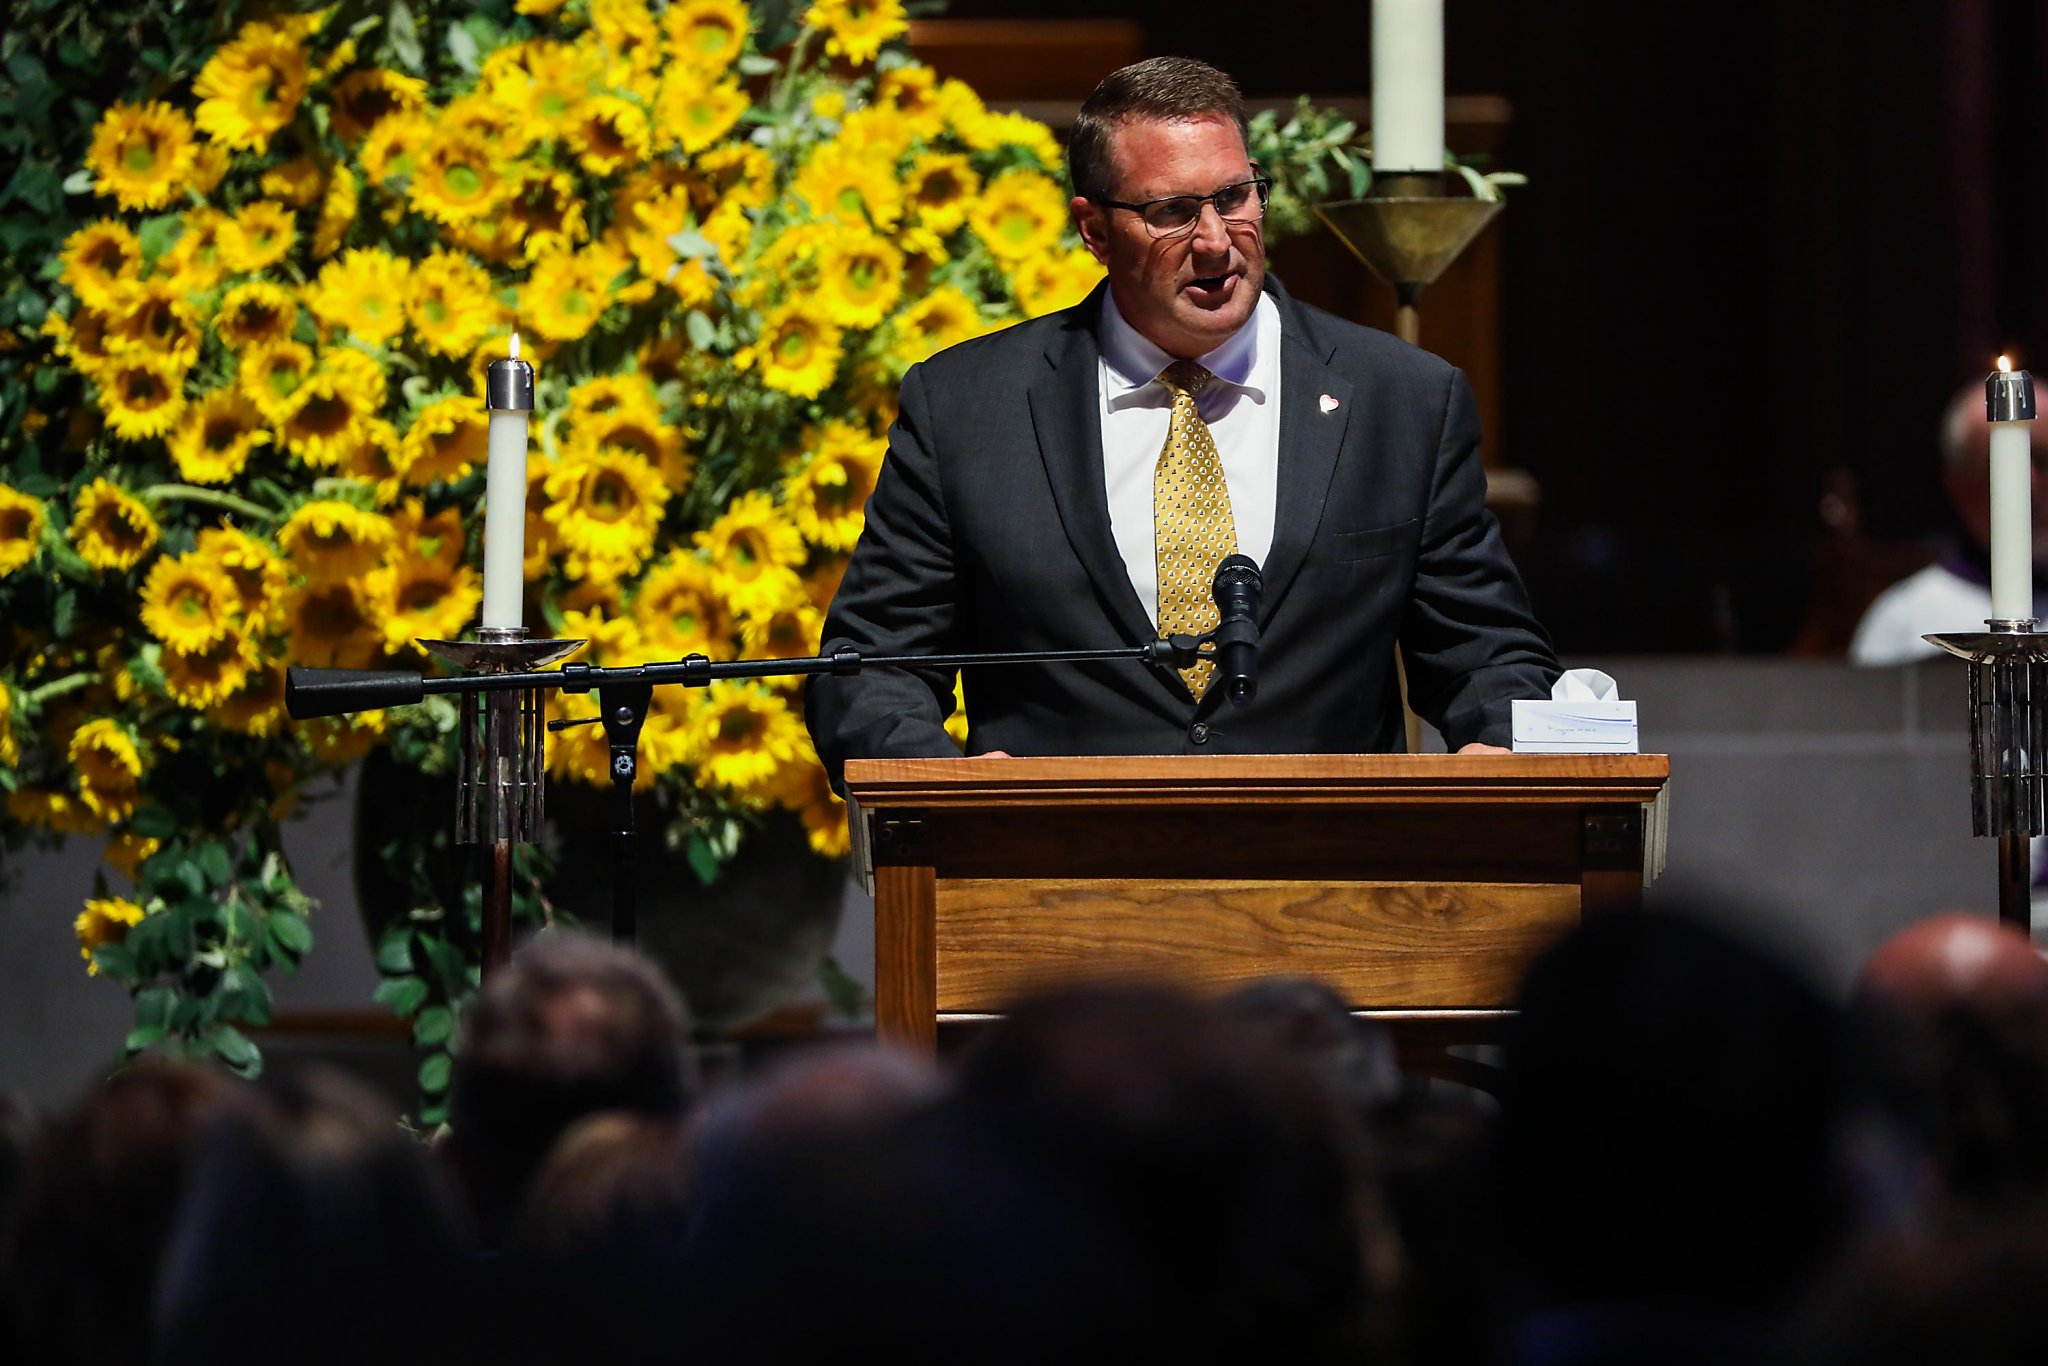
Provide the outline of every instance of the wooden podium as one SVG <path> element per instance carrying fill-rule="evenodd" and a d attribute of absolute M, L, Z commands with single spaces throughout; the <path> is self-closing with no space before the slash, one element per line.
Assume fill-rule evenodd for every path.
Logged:
<path fill-rule="evenodd" d="M 857 865 L 876 897 L 877 1030 L 881 1038 L 930 1052 L 940 1022 L 990 1016 L 1030 990 L 1136 974 L 1214 990 L 1272 975 L 1314 976 L 1393 1028 L 1405 1061 L 1451 1076 L 1442 1047 L 1497 1038 L 1528 959 L 1583 916 L 1633 910 L 1661 864 L 1666 755 L 1346 756 L 1317 755 L 855 760 L 846 765 Z"/>

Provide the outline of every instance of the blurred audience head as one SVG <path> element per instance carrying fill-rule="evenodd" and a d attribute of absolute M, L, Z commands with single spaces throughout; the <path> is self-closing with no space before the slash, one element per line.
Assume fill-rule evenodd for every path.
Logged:
<path fill-rule="evenodd" d="M 680 997 L 650 960 L 630 949 L 580 933 L 554 932 L 533 939 L 486 983 L 466 1017 L 453 1076 L 448 1150 L 464 1180 L 486 1237 L 496 1239 L 557 1137 L 579 1119 L 608 1109 L 661 1119 L 678 1119 L 690 1105 L 698 1085 L 686 1046 L 687 1017 Z"/>
<path fill-rule="evenodd" d="M 1711 1306 L 1729 1322 L 1770 1318 L 1833 1255 L 1853 1222 L 1852 1185 L 1844 1166 L 1844 1138 L 1860 1076 L 1843 1013 L 1779 959 L 1681 910 L 1591 919 L 1538 959 L 1525 982 L 1507 1056 L 1500 1129 L 1500 1176 L 1511 1249 L 1536 1303 L 1674 1299 Z"/>
<path fill-rule="evenodd" d="M 422 1148 L 399 1128 L 395 1110 L 344 1076 L 327 1069 L 310 1068 L 264 1079 L 260 1102 L 219 1116 L 201 1136 L 190 1181 L 168 1243 L 158 1293 L 157 1363 L 202 1363 L 231 1358 L 250 1341 L 289 1344 L 293 1361 L 346 1366 L 395 1354 L 396 1347 L 430 1358 L 444 1357 L 463 1344 L 457 1276 L 463 1242 L 457 1204 Z"/>
<path fill-rule="evenodd" d="M 1981 550 L 1990 547 L 1990 486 L 1989 463 L 1990 427 L 1982 379 L 1966 381 L 1944 409 L 1940 432 L 1943 489 L 1964 531 Z M 2039 487 L 2039 465 L 2048 455 L 2037 440 L 2033 449 L 2036 495 L 2033 501 L 2034 555 L 2037 563 L 2048 562 L 2048 511 Z M 2035 424 L 2026 424 L 2031 439 Z"/>
<path fill-rule="evenodd" d="M 12 1335 L 11 1351 L 0 1351 L 0 1359 L 41 1363 L 140 1361 L 148 1358 L 152 1301 L 174 1216 L 188 1184 L 202 1131 L 219 1116 L 250 1103 L 242 1085 L 220 1073 L 195 1065 L 150 1059 L 118 1073 L 54 1119 L 29 1148 L 16 1213 L 0 1247 L 0 1328 Z"/>
<path fill-rule="evenodd" d="M 1912 1112 L 1933 1162 L 1940 1194 L 1956 1201 L 1995 1204 L 2017 1198 L 2048 1198 L 2048 965 L 2021 931 L 1987 918 L 1953 911 L 1911 925 L 1882 944 L 1866 963 L 1858 983 L 1859 999 L 1885 1029 L 1905 1078 Z"/>
<path fill-rule="evenodd" d="M 1339 1102 L 1361 1118 L 1376 1114 L 1402 1097 L 1403 1081 L 1392 1040 L 1385 1029 L 1370 1019 L 1354 1015 L 1342 996 L 1326 984 L 1307 978 L 1269 978 L 1238 988 L 1219 1002 L 1226 1016 L 1247 1032 L 1247 1040 L 1257 1046 L 1295 1059 L 1326 1084 Z"/>

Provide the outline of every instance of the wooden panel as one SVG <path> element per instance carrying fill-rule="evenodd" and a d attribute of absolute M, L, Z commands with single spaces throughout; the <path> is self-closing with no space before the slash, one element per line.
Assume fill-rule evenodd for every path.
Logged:
<path fill-rule="evenodd" d="M 877 868 L 875 881 L 877 990 L 875 1010 L 879 1038 L 928 1053 L 935 1047 L 934 947 L 933 942 L 934 875 L 930 866 Z"/>
<path fill-rule="evenodd" d="M 1148 55 L 1143 25 L 1132 20 L 920 19 L 911 22 L 908 41 L 914 55 L 942 75 L 963 80 L 986 100 L 997 104 L 1018 99 L 1070 100 L 1076 107 L 1108 73 Z M 1062 130 L 1071 125 L 1071 115 L 1060 125 Z"/>
<path fill-rule="evenodd" d="M 937 1009 L 950 1012 L 997 1011 L 1019 994 L 1052 985 L 1133 975 L 1162 975 L 1197 986 L 1231 984 L 1277 974 L 1308 975 L 1330 983 L 1355 1005 L 1388 1008 L 1471 1008 L 1509 1005 L 1528 959 L 1579 920 L 1579 888 L 1573 884 L 1081 880 L 1048 878 L 941 881 L 936 888 Z"/>
<path fill-rule="evenodd" d="M 1039 808 L 924 813 L 915 861 L 933 863 L 941 878 L 1261 878 L 1283 869 L 1292 878 L 1326 881 L 1399 880 L 1560 883 L 1578 880 L 1579 816 L 1571 807 L 1500 810 L 1365 806 L 1306 815 L 1296 806 L 1246 807 L 1212 801 L 1180 807 L 1098 807 L 1084 814 Z M 877 861 L 887 861 L 890 851 L 878 847 Z"/>

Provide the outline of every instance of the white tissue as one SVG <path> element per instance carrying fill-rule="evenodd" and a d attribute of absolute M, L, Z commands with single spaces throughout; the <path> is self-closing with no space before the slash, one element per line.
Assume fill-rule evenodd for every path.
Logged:
<path fill-rule="evenodd" d="M 1512 703 L 1512 748 L 1518 753 L 1638 753 L 1636 703 L 1619 699 L 1615 679 L 1596 669 L 1571 669 L 1555 682 L 1550 700 L 1517 700 Z"/>
<path fill-rule="evenodd" d="M 1603 671 L 1586 667 L 1564 671 L 1553 687 L 1552 700 L 1561 702 L 1574 701 L 1618 701 L 1618 690 L 1615 680 Z"/>

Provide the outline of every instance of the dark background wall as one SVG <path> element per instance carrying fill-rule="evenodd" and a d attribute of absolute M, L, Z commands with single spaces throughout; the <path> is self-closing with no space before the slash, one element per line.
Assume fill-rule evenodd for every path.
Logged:
<path fill-rule="evenodd" d="M 2048 5 L 2036 0 L 1798 0 L 1652 5 L 1595 0 L 1447 0 L 1448 92 L 1506 96 L 1514 111 L 1502 164 L 1531 176 L 1494 229 L 1505 238 L 1502 320 L 1504 442 L 1540 483 L 1544 503 L 1521 559 L 1541 612 L 1564 650 L 1838 652 L 1861 605 L 1886 582 L 1922 562 L 1949 525 L 1935 473 L 1934 432 L 1947 397 L 2003 349 L 2048 371 L 2048 300 L 2037 258 L 2047 239 Z M 1149 52 L 1197 55 L 1230 70 L 1252 97 L 1367 94 L 1371 8 L 1361 0 L 1295 0 L 1259 11 L 1217 0 L 952 0 L 950 18 L 1128 18 L 1143 25 Z"/>

